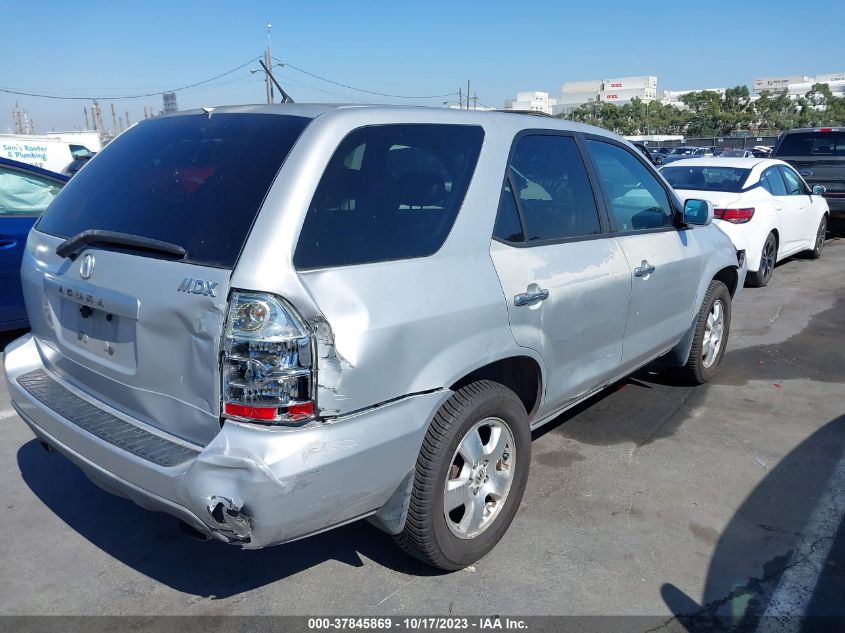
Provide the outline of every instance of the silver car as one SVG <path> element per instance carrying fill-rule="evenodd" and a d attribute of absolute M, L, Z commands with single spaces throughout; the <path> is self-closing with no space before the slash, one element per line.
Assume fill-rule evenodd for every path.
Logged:
<path fill-rule="evenodd" d="M 411 554 L 442 569 L 461 569 L 490 551 L 512 522 L 524 492 L 531 459 L 530 431 L 660 356 L 692 383 L 704 383 L 716 372 L 729 334 L 732 297 L 744 286 L 744 257 L 711 222 L 713 205 L 699 199 L 682 203 L 636 148 L 607 131 L 564 121 L 514 114 L 380 106 L 282 105 L 210 108 L 142 121 L 118 137 L 69 182 L 29 235 L 21 275 L 32 332 L 7 347 L 5 370 L 13 405 L 39 439 L 74 462 L 96 483 L 147 508 L 169 513 L 200 534 L 253 549 L 290 541 L 368 516 Z"/>

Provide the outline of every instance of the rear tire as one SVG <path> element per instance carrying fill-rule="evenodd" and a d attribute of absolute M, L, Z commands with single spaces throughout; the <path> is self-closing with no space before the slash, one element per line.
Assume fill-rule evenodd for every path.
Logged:
<path fill-rule="evenodd" d="M 688 384 L 699 385 L 708 382 L 715 374 L 723 356 L 730 330 L 731 314 L 731 296 L 725 284 L 717 280 L 712 280 L 709 286 L 699 312 L 696 328 L 688 361 L 681 371 L 682 376 Z"/>
<path fill-rule="evenodd" d="M 402 532 L 393 538 L 405 552 L 432 566 L 445 570 L 457 570 L 473 563 L 491 551 L 507 530 L 520 504 L 528 477 L 531 449 L 530 427 L 524 406 L 514 392 L 498 383 L 485 380 L 471 383 L 455 392 L 436 414 L 425 437 L 418 459 L 406 523 Z"/>
<path fill-rule="evenodd" d="M 817 230 L 816 239 L 813 249 L 806 251 L 807 257 L 810 259 L 816 259 L 820 258 L 824 247 L 827 227 L 827 216 L 823 215 Z"/>
<path fill-rule="evenodd" d="M 765 287 L 770 281 L 777 258 L 777 251 L 778 247 L 777 240 L 774 233 L 770 233 L 767 237 L 761 252 L 760 264 L 757 271 L 747 273 L 746 284 L 751 287 Z"/>

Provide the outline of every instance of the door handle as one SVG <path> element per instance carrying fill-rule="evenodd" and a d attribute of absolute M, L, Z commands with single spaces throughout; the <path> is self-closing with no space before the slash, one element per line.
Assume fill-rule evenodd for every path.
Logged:
<path fill-rule="evenodd" d="M 634 273 L 635 277 L 647 277 L 651 274 L 655 272 L 656 268 L 652 265 L 646 260 L 643 260 L 640 266 L 634 269 Z"/>
<path fill-rule="evenodd" d="M 533 291 L 519 294 L 514 297 L 514 304 L 518 307 L 535 304 L 548 298 L 549 294 L 548 290 L 544 289 L 540 289 Z"/>
<path fill-rule="evenodd" d="M 15 239 L 0 238 L 0 250 L 8 249 L 16 246 L 17 242 Z"/>

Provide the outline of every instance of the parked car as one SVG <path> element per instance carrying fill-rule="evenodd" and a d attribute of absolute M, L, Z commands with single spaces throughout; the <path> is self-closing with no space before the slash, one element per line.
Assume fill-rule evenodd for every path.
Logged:
<path fill-rule="evenodd" d="M 648 146 L 649 151 L 653 156 L 658 157 L 662 160 L 664 157 L 670 153 L 670 148 L 662 146 L 658 147 Z"/>
<path fill-rule="evenodd" d="M 665 164 L 686 158 L 697 156 L 703 156 L 704 152 L 702 148 L 691 146 L 679 146 L 672 149 L 663 159 L 663 164 Z"/>
<path fill-rule="evenodd" d="M 749 158 L 725 159 L 689 159 L 677 162 L 660 171 L 682 199 L 703 197 L 715 204 L 715 224 L 746 250 L 748 271 L 747 284 L 759 287 L 768 285 L 776 262 L 792 255 L 806 251 L 813 258 L 821 257 L 829 214 L 828 205 L 821 194 L 825 189 L 817 185 L 812 190 L 790 165 L 778 160 Z"/>
<path fill-rule="evenodd" d="M 754 157 L 761 158 L 765 158 L 769 157 L 772 151 L 772 147 L 760 145 L 761 146 L 753 146 L 752 151 Z"/>
<path fill-rule="evenodd" d="M 0 157 L 0 289 L 0 332 L 26 327 L 28 322 L 22 293 L 20 275 L 21 262 L 28 233 L 37 219 L 57 195 L 67 181 L 67 177 L 32 165 Z"/>
<path fill-rule="evenodd" d="M 699 147 L 694 154 L 696 156 L 711 157 L 717 155 L 718 151 L 716 147 L 712 146 L 705 146 L 703 147 Z"/>
<path fill-rule="evenodd" d="M 829 205 L 832 218 L 840 227 L 845 224 L 845 128 L 824 127 L 820 128 L 790 130 L 781 135 L 772 153 L 772 157 L 785 161 L 792 165 L 810 186 L 820 185 L 824 187 L 823 195 Z"/>
<path fill-rule="evenodd" d="M 662 159 L 660 155 L 652 153 L 647 146 L 643 142 L 635 141 L 631 143 L 654 165 L 662 165 Z"/>
<path fill-rule="evenodd" d="M 556 119 L 505 113 L 380 106 L 348 107 L 285 104 L 192 111 L 145 120 L 124 132 L 76 175 L 31 233 L 21 272 L 33 332 L 6 347 L 5 374 L 12 403 L 40 440 L 69 457 L 96 482 L 145 506 L 169 513 L 204 535 L 252 549 L 288 541 L 368 516 L 409 553 L 443 570 L 462 568 L 486 554 L 508 529 L 524 493 L 531 457 L 531 431 L 657 357 L 676 367 L 686 381 L 703 384 L 717 371 L 729 334 L 732 300 L 747 273 L 731 241 L 711 223 L 713 205 L 691 198 L 683 206 L 667 183 L 632 145 L 605 130 Z"/>
<path fill-rule="evenodd" d="M 754 158 L 753 151 L 745 149 L 728 149 L 723 151 L 719 155 L 719 157 L 740 158 Z"/>
<path fill-rule="evenodd" d="M 75 156 L 71 162 L 63 168 L 61 173 L 68 177 L 72 177 L 96 154 L 91 153 Z"/>

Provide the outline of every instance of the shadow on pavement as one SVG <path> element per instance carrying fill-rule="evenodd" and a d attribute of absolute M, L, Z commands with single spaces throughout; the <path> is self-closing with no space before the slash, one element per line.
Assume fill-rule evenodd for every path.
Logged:
<path fill-rule="evenodd" d="M 437 571 L 407 556 L 392 543 L 390 537 L 363 520 L 294 543 L 250 551 L 215 541 L 199 541 L 185 535 L 179 530 L 177 520 L 167 515 L 150 512 L 98 488 L 74 465 L 58 453 L 48 454 L 35 439 L 19 448 L 17 458 L 22 478 L 39 499 L 73 530 L 109 555 L 141 573 L 178 591 L 206 597 L 225 598 L 272 583 L 329 560 L 335 560 L 353 567 L 365 566 L 362 555 L 385 567 L 419 576 L 436 575 Z"/>
<path fill-rule="evenodd" d="M 803 539 L 807 524 L 845 450 L 845 414 L 822 427 L 781 460 L 743 502 L 721 535 L 709 566 L 701 605 L 672 584 L 664 584 L 660 590 L 665 603 L 690 632 L 725 630 L 751 631 L 756 629 L 787 566 L 794 565 L 793 554 Z M 840 521 L 839 533 L 834 539 L 811 600 L 802 631 L 845 630 L 845 590 L 845 539 Z"/>

